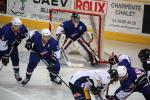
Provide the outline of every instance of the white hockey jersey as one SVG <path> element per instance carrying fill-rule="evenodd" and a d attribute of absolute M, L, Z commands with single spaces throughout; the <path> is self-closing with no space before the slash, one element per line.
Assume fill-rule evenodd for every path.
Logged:
<path fill-rule="evenodd" d="M 91 88 L 89 87 L 94 86 L 95 88 L 98 87 L 102 87 L 101 93 L 100 94 L 103 98 L 104 100 L 105 96 L 105 93 L 107 89 L 108 85 L 110 81 L 111 80 L 110 75 L 107 71 L 100 69 L 96 70 L 88 71 L 80 71 L 75 74 L 71 77 L 70 83 L 83 87 L 86 87 L 92 94 Z M 95 96 L 96 100 L 101 100 L 96 94 Z"/>

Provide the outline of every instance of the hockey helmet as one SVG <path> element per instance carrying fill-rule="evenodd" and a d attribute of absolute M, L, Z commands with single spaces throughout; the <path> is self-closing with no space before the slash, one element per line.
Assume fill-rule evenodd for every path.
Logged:
<path fill-rule="evenodd" d="M 41 32 L 42 36 L 47 37 L 51 36 L 51 34 L 50 30 L 45 28 L 46 29 L 42 29 Z"/>
<path fill-rule="evenodd" d="M 42 29 L 41 31 L 43 42 L 49 42 L 47 41 L 51 38 L 51 34 L 50 30 L 45 28 L 46 29 Z"/>
<path fill-rule="evenodd" d="M 19 17 L 16 17 L 12 18 L 12 22 L 11 20 L 12 25 L 17 26 L 23 25 L 22 24 L 22 22 Z"/>
<path fill-rule="evenodd" d="M 143 62 L 147 60 L 145 59 L 148 59 L 150 56 L 150 50 L 148 49 L 144 49 L 140 50 L 140 51 L 138 55 L 139 59 Z"/>
<path fill-rule="evenodd" d="M 118 61 L 120 62 L 125 59 L 131 64 L 131 60 L 129 56 L 124 54 L 122 54 L 118 56 Z"/>
<path fill-rule="evenodd" d="M 124 77 L 127 73 L 127 69 L 124 65 L 122 66 L 118 66 L 117 68 L 118 76 L 120 77 Z"/>
<path fill-rule="evenodd" d="M 111 70 L 108 70 L 109 75 L 110 74 L 111 79 L 116 80 L 118 79 L 118 73 L 116 69 L 110 69 Z"/>

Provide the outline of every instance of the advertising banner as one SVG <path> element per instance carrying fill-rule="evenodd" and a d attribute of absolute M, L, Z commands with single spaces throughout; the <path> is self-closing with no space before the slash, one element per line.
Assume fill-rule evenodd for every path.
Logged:
<path fill-rule="evenodd" d="M 78 9 L 79 10 L 91 12 L 101 14 L 105 14 L 107 9 L 107 1 L 103 0 L 104 1 L 100 0 L 74 0 L 74 9 Z"/>
<path fill-rule="evenodd" d="M 7 6 L 8 6 L 7 10 L 7 14 L 16 15 L 18 15 L 31 18 L 41 19 L 48 20 L 49 16 L 48 18 L 49 14 L 49 9 L 53 7 L 54 8 L 67 8 L 67 9 L 71 8 L 72 4 L 72 0 L 8 0 Z"/>
<path fill-rule="evenodd" d="M 6 13 L 7 5 L 7 0 L 0 0 L 0 13 Z"/>
<path fill-rule="evenodd" d="M 108 8 L 106 18 L 106 24 L 105 29 L 111 31 L 121 32 L 128 33 L 141 33 L 142 31 L 143 16 L 144 8 L 144 4 L 141 3 L 131 2 L 116 0 L 109 0 L 108 4 Z"/>

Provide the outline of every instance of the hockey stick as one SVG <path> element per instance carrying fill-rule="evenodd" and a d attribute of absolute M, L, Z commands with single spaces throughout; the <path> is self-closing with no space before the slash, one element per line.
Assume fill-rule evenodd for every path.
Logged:
<path fill-rule="evenodd" d="M 107 88 L 106 95 L 106 97 L 107 95 L 108 97 L 109 87 L 111 83 L 111 81 L 110 81 Z M 112 64 L 110 64 L 110 69 L 109 70 L 113 69 L 112 68 Z"/>
<path fill-rule="evenodd" d="M 9 57 L 11 53 L 14 48 L 14 46 L 13 46 L 10 51 L 8 55 Z M 4 66 L 3 63 L 1 67 L 0 68 L 0 72 Z"/>
<path fill-rule="evenodd" d="M 110 84 L 114 81 L 113 80 L 109 82 L 106 93 L 106 99 L 108 95 L 109 97 L 108 91 L 109 93 L 109 88 Z M 114 53 L 113 51 L 111 55 L 107 53 L 108 56 L 110 56 L 114 57 Z M 112 70 L 112 64 L 110 64 L 109 70 Z"/>
<path fill-rule="evenodd" d="M 67 63 L 67 65 L 71 67 L 75 67 L 80 68 L 85 66 L 82 64 L 77 64 L 71 63 L 71 60 L 70 62 L 69 58 L 66 53 L 64 49 L 62 47 L 61 52 L 64 58 L 66 63 Z"/>
<path fill-rule="evenodd" d="M 91 85 L 92 85 L 92 82 L 87 78 L 86 77 L 87 82 Z M 102 100 L 103 100 L 103 99 L 99 93 L 95 94 Z"/>
<path fill-rule="evenodd" d="M 43 59 L 42 58 L 40 54 L 34 50 L 32 49 L 38 56 L 47 67 L 51 67 L 51 68 L 53 67 L 49 64 Z M 66 86 L 70 89 L 69 85 L 57 74 L 53 73 L 54 74 L 63 82 Z M 52 73 L 52 72 L 51 71 L 51 73 Z"/>
<path fill-rule="evenodd" d="M 104 100 L 100 94 L 97 95 L 99 96 L 101 100 Z"/>

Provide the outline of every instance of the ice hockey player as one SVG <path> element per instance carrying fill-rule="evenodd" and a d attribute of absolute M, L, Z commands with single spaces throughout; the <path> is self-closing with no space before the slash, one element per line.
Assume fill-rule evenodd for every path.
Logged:
<path fill-rule="evenodd" d="M 88 32 L 87 29 L 86 25 L 81 21 L 80 22 L 80 18 L 79 14 L 75 13 L 74 12 L 71 16 L 71 20 L 66 21 L 62 22 L 62 24 L 58 27 L 56 31 L 56 35 L 58 38 L 59 43 L 60 47 L 64 49 L 67 53 L 69 53 L 76 48 L 79 52 L 89 63 L 93 65 L 97 64 L 98 60 L 99 60 L 95 53 L 92 49 L 90 45 L 90 43 L 93 39 L 93 37 L 92 33 Z M 88 39 L 83 37 L 89 37 Z"/>
<path fill-rule="evenodd" d="M 2 45 L 1 44 L 1 48 L 0 52 L 4 53 L 3 54 L 2 57 L 2 61 L 3 65 L 7 66 L 7 65 L 9 62 L 9 55 L 10 57 L 12 62 L 15 78 L 17 81 L 21 81 L 22 79 L 19 74 L 19 60 L 18 45 L 21 43 L 22 39 L 26 38 L 28 31 L 25 25 L 22 24 L 22 22 L 19 17 L 14 17 L 13 19 L 12 17 L 11 23 L 9 23 L 3 26 L 2 28 L 1 41 L 0 41 Z"/>
<path fill-rule="evenodd" d="M 117 60 L 117 57 L 113 58 L 116 60 L 112 61 L 112 58 L 111 58 L 108 60 L 114 62 L 110 64 L 113 64 L 118 63 L 117 72 L 118 72 L 118 76 L 120 81 L 120 85 L 121 85 L 116 91 L 114 96 L 115 100 L 124 100 L 134 92 L 138 92 L 142 93 L 146 100 L 150 100 L 150 88 L 148 84 L 148 80 L 147 80 L 145 71 L 137 68 L 133 68 L 131 65 L 131 61 L 129 57 L 129 56 L 123 54 L 119 56 Z"/>
<path fill-rule="evenodd" d="M 69 85 L 73 95 L 75 99 L 76 100 L 91 100 L 91 98 L 90 94 L 93 94 L 94 95 L 96 100 L 106 100 L 105 95 L 106 95 L 106 91 L 108 87 L 108 84 L 111 82 L 112 83 L 118 79 L 118 74 L 116 70 L 114 69 L 109 70 L 107 71 L 99 69 L 95 70 L 89 71 L 80 71 L 74 74 L 71 78 L 69 82 Z"/>
<path fill-rule="evenodd" d="M 57 76 L 58 73 L 59 75 L 60 67 L 59 59 L 60 57 L 60 49 L 58 43 L 51 35 L 51 33 L 49 29 L 42 29 L 41 32 L 34 30 L 29 33 L 29 39 L 27 39 L 25 46 L 29 51 L 30 49 L 30 56 L 28 66 L 27 65 L 26 77 L 22 82 L 23 85 L 26 85 L 29 81 L 31 78 L 32 74 L 34 70 L 37 66 L 37 65 L 40 61 L 40 60 L 44 61 L 43 60 L 47 62 L 49 66 L 47 66 L 47 68 L 50 73 L 50 77 L 52 82 L 57 84 L 61 84 L 62 82 Z M 33 44 L 33 48 L 32 46 Z"/>
<path fill-rule="evenodd" d="M 141 49 L 138 55 L 138 56 L 142 63 L 143 67 L 146 72 L 149 83 L 150 86 L 150 49 L 142 49 L 142 51 Z"/>

